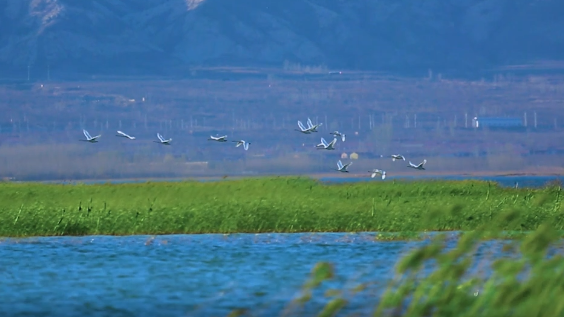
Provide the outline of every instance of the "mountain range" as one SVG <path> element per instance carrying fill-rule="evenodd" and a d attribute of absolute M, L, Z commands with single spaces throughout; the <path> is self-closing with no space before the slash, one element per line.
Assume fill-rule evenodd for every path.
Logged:
<path fill-rule="evenodd" d="M 304 65 L 323 65 L 331 69 L 386 71 L 408 74 L 415 71 L 448 70 L 470 71 L 510 65 L 562 60 L 564 49 L 564 1 L 556 0 L 219 0 L 0 0 L 0 76 L 6 77 L 24 74 L 29 70 L 34 78 L 66 74 L 159 75 L 184 73 L 194 66 L 226 66 L 279 67 L 288 62 Z"/>

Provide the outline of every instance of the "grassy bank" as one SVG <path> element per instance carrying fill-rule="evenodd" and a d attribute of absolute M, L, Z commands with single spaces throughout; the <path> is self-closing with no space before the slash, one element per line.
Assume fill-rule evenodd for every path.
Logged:
<path fill-rule="evenodd" d="M 143 234 L 265 232 L 345 232 L 360 231 L 407 232 L 462 230 L 472 230 L 486 223 L 490 223 L 506 212 L 513 211 L 516 216 L 499 222 L 499 229 L 514 231 L 535 230 L 543 221 L 549 221 L 559 230 L 564 229 L 564 208 L 561 203 L 561 188 L 557 186 L 535 189 L 500 188 L 493 183 L 478 181 L 444 181 L 386 182 L 376 181 L 361 183 L 327 185 L 308 178 L 277 177 L 273 178 L 254 178 L 213 182 L 168 182 L 130 184 L 72 185 L 28 183 L 0 183 L 0 236 L 80 235 L 99 234 L 112 234 L 116 235 Z"/>

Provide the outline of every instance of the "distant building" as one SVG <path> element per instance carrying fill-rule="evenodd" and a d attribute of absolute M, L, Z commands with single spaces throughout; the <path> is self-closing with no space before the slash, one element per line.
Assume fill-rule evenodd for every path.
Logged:
<path fill-rule="evenodd" d="M 522 118 L 510 117 L 474 117 L 472 121 L 472 127 L 477 128 L 485 127 L 500 128 L 509 128 L 522 127 L 524 126 Z"/>
<path fill-rule="evenodd" d="M 357 160 L 359 156 L 357 153 L 353 152 L 354 153 L 350 154 L 349 158 L 352 160 Z"/>

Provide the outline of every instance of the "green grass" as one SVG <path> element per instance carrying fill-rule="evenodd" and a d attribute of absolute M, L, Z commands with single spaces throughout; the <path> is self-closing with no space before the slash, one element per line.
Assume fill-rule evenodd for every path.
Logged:
<path fill-rule="evenodd" d="M 499 220 L 497 229 L 519 232 L 535 230 L 541 223 L 548 221 L 558 230 L 564 229 L 564 209 L 561 203 L 561 188 L 556 185 L 541 189 L 524 189 L 502 188 L 493 183 L 481 181 L 395 181 L 336 184 L 325 184 L 309 178 L 287 177 L 275 177 L 203 182 L 192 181 L 125 184 L 66 185 L 33 183 L 0 183 L 0 236 L 34 236 L 102 234 L 115 235 L 144 234 L 266 232 L 357 232 L 361 231 L 404 232 L 410 237 L 419 232 L 432 231 L 472 230 L 509 211 L 514 211 L 512 218 Z"/>

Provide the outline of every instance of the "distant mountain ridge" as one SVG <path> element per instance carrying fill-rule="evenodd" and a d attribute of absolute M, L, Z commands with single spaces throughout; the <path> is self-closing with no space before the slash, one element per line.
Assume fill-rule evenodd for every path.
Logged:
<path fill-rule="evenodd" d="M 29 64 L 35 77 L 46 77 L 48 72 L 63 73 L 140 74 L 144 75 L 163 74 L 186 71 L 190 66 L 220 65 L 225 66 L 282 66 L 285 61 L 307 65 L 326 65 L 331 68 L 392 71 L 402 73 L 429 69 L 455 69 L 470 70 L 547 60 L 563 60 L 564 47 L 564 1 L 558 0 L 346 0 L 84 0 L 1 0 L 0 5 L 0 76 L 25 72 Z"/>

